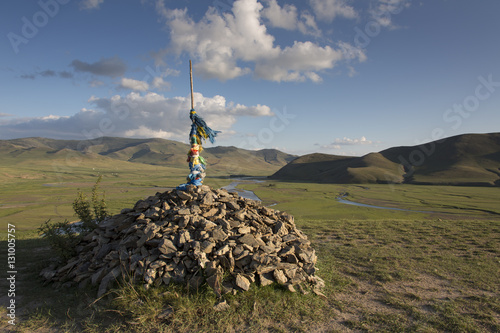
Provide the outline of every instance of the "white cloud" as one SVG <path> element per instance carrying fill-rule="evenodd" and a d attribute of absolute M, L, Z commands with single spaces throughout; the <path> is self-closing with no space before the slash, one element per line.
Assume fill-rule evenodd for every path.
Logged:
<path fill-rule="evenodd" d="M 314 72 L 306 72 L 305 75 L 308 78 L 313 82 L 317 83 L 322 82 L 322 78 L 317 74 Z"/>
<path fill-rule="evenodd" d="M 311 35 L 317 37 L 321 37 L 321 31 L 316 24 L 315 17 L 307 11 L 301 11 L 300 14 L 294 5 L 286 4 L 282 7 L 278 4 L 276 0 L 266 0 L 268 6 L 262 10 L 262 17 L 267 19 L 271 27 L 275 27 L 293 31 L 294 30 L 298 30 L 305 35 Z"/>
<path fill-rule="evenodd" d="M 380 26 L 392 29 L 396 28 L 392 21 L 392 16 L 398 14 L 405 8 L 410 6 L 410 0 L 377 0 L 376 4 L 370 9 L 370 14 L 373 20 L 375 20 Z"/>
<path fill-rule="evenodd" d="M 275 45 L 275 37 L 268 32 L 266 27 L 263 23 L 263 18 L 267 18 L 272 26 L 278 26 L 289 29 L 295 24 L 297 29 L 305 33 L 315 34 L 319 31 L 312 16 L 301 13 L 300 20 L 296 18 L 294 7 L 290 6 L 279 7 L 275 0 L 270 0 L 267 8 L 255 0 L 237 0 L 233 3 L 232 12 L 226 12 L 221 15 L 213 8 L 209 9 L 198 23 L 188 16 L 187 9 L 167 9 L 161 0 L 157 0 L 157 10 L 165 19 L 167 25 L 170 29 L 171 49 L 179 55 L 186 52 L 195 59 L 195 69 L 197 73 L 207 78 L 217 78 L 221 80 L 231 79 L 252 73 L 257 78 L 278 81 L 304 81 L 310 79 L 318 82 L 321 71 L 333 68 L 340 61 L 345 59 L 344 54 L 340 49 L 335 49 L 330 46 L 321 46 L 314 42 L 308 41 L 296 41 L 290 46 Z"/>
<path fill-rule="evenodd" d="M 357 139 L 358 138 L 352 139 L 345 137 L 341 139 L 340 138 L 336 138 L 333 144 L 336 145 L 340 146 L 341 145 L 369 145 L 374 143 L 375 142 L 366 139 L 366 137 L 362 136 L 361 138 Z"/>
<path fill-rule="evenodd" d="M 307 78 L 317 82 L 320 80 L 320 76 L 315 72 L 330 68 L 333 68 L 336 63 L 344 58 L 344 53 L 339 49 L 334 49 L 329 46 L 321 47 L 311 42 L 295 42 L 293 46 L 284 48 L 281 52 L 280 57 L 273 59 L 267 59 L 256 64 L 255 68 L 255 72 L 258 77 L 274 81 L 303 81 Z"/>
<path fill-rule="evenodd" d="M 116 95 L 109 98 L 100 98 L 93 96 L 89 99 L 90 108 L 83 108 L 77 113 L 68 117 L 50 115 L 45 117 L 4 119 L 0 120 L 0 139 L 27 136 L 37 136 L 64 139 L 76 139 L 85 140 L 102 136 L 132 137 L 143 138 L 157 137 L 185 141 L 190 127 L 189 113 L 190 107 L 190 97 L 167 97 L 152 92 L 142 95 L 136 92 L 132 92 L 125 96 Z M 203 117 L 209 126 L 215 130 L 223 131 L 223 136 L 233 132 L 231 128 L 236 122 L 240 116 L 252 116 L 257 117 L 273 115 L 269 107 L 264 105 L 247 106 L 226 101 L 225 97 L 218 95 L 211 97 L 206 97 L 199 93 L 194 93 L 195 107 L 199 115 Z"/>
<path fill-rule="evenodd" d="M 335 150 L 340 150 L 341 148 L 341 146 L 337 144 L 314 144 L 322 149 Z"/>
<path fill-rule="evenodd" d="M 160 129 L 159 130 L 155 130 L 142 125 L 141 124 L 138 128 L 125 131 L 125 137 L 146 138 L 155 138 L 170 139 L 172 138 L 174 134 Z"/>
<path fill-rule="evenodd" d="M 45 121 L 50 121 L 62 119 L 66 119 L 69 117 L 67 116 L 63 116 L 51 115 L 47 115 L 49 116 L 44 116 L 39 118 L 40 120 Z"/>
<path fill-rule="evenodd" d="M 306 35 L 311 35 L 316 37 L 320 37 L 321 35 L 321 31 L 318 27 L 316 22 L 314 16 L 307 12 L 303 12 L 300 16 L 300 19 L 298 23 L 298 30 L 302 33 Z"/>
<path fill-rule="evenodd" d="M 363 62 L 367 60 L 367 58 L 366 54 L 364 50 L 358 47 L 356 47 L 348 43 L 343 42 L 339 42 L 338 45 L 343 54 L 344 58 L 349 60 L 353 59 L 357 59 L 359 62 Z"/>
<path fill-rule="evenodd" d="M 161 77 L 154 77 L 151 84 L 153 87 L 159 90 L 166 90 L 170 88 L 171 84 L 169 82 L 163 81 L 165 80 Z"/>
<path fill-rule="evenodd" d="M 89 83 L 90 87 L 98 87 L 104 85 L 104 82 L 99 80 L 93 80 Z"/>
<path fill-rule="evenodd" d="M 257 117 L 258 116 L 273 116 L 274 114 L 268 106 L 257 104 L 259 105 L 249 107 L 239 104 L 238 104 L 234 106 L 230 103 L 229 112 L 234 115 L 249 116 Z"/>
<path fill-rule="evenodd" d="M 357 75 L 358 74 L 354 67 L 350 66 L 347 67 L 348 71 L 348 75 L 349 77 L 353 77 Z"/>
<path fill-rule="evenodd" d="M 343 149 L 344 146 L 356 146 L 373 145 L 379 143 L 366 139 L 367 138 L 363 136 L 360 138 L 356 138 L 352 139 L 347 137 L 345 137 L 341 139 L 340 138 L 336 138 L 332 143 L 326 144 L 314 144 L 322 149 L 331 150 L 339 150 Z M 352 155 L 355 153 L 350 153 L 347 155 Z"/>
<path fill-rule="evenodd" d="M 126 89 L 128 89 L 136 91 L 147 91 L 149 88 L 149 84 L 146 82 L 133 79 L 129 78 L 122 78 L 119 85 L 119 88 Z"/>
<path fill-rule="evenodd" d="M 293 5 L 287 4 L 286 3 L 284 7 L 280 7 L 276 0 L 268 0 L 268 6 L 262 10 L 262 16 L 269 20 L 271 26 L 285 29 L 290 30 L 296 30 L 298 22 L 298 17 L 297 8 Z"/>
<path fill-rule="evenodd" d="M 322 21 L 331 22 L 338 16 L 344 17 L 349 19 L 353 19 L 359 16 L 352 6 L 347 5 L 345 0 L 308 0 L 317 18 Z"/>
<path fill-rule="evenodd" d="M 80 8 L 89 10 L 92 9 L 98 9 L 100 5 L 101 4 L 105 1 L 103 0 L 82 0 L 80 3 Z"/>

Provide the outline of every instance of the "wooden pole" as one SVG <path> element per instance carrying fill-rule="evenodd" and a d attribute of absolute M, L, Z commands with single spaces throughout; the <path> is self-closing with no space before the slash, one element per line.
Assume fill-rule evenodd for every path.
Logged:
<path fill-rule="evenodd" d="M 194 110 L 194 106 L 193 89 L 193 85 L 192 68 L 192 64 L 191 60 L 189 60 L 190 72 L 190 80 L 191 98 L 191 110 Z"/>

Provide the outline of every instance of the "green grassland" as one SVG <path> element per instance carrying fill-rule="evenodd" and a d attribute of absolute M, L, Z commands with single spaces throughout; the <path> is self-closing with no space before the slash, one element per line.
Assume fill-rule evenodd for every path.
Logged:
<path fill-rule="evenodd" d="M 229 309 L 219 312 L 212 307 L 218 302 L 212 291 L 205 287 L 198 290 L 188 290 L 180 285 L 146 289 L 123 280 L 112 292 L 95 301 L 95 289 L 57 289 L 43 283 L 37 273 L 55 257 L 45 241 L 38 236 L 36 229 L 49 218 L 54 221 L 75 220 L 71 205 L 79 188 L 88 194 L 99 174 L 103 176 L 100 188 L 105 191 L 110 212 L 114 214 L 133 205 L 137 200 L 175 186 L 185 181 L 186 169 L 90 157 L 86 155 L 25 163 L 2 163 L 0 170 L 0 248 L 7 249 L 6 235 L 8 222 L 16 226 L 16 263 L 18 271 L 16 288 L 17 326 L 9 326 L 5 305 L 0 308 L 0 329 L 20 332 L 410 332 L 500 332 L 500 192 L 498 188 L 478 187 L 395 185 L 352 185 L 301 183 L 269 181 L 241 186 L 255 192 L 266 204 L 295 216 L 297 226 L 309 236 L 317 252 L 319 275 L 326 281 L 325 298 L 312 294 L 291 293 L 276 285 L 264 287 L 252 286 L 248 292 L 225 296 Z M 367 204 L 406 209 L 411 211 L 386 210 L 346 205 L 335 201 L 340 194 L 347 194 L 346 199 Z M 215 187 L 227 185 L 230 181 L 223 172 L 210 169 L 206 184 Z M 7 269 L 2 269 L 0 284 L 2 292 L 8 288 L 5 276 Z"/>
<path fill-rule="evenodd" d="M 78 190 L 88 193 L 98 177 L 102 175 L 101 187 L 105 192 L 108 208 L 111 214 L 119 213 L 121 209 L 132 206 L 137 200 L 186 182 L 186 176 L 189 172 L 188 168 L 142 164 L 101 157 L 95 158 L 82 154 L 61 159 L 32 159 L 32 154 L 27 161 L 3 159 L 0 165 L 0 221 L 2 225 L 15 222 L 19 230 L 31 230 L 39 226 L 40 222 L 50 219 L 63 221 L 65 219 L 72 221 L 76 218 L 71 205 L 76 196 Z M 223 170 L 211 170 L 211 177 L 205 181 L 207 185 L 218 187 L 226 185 L 230 182 Z M 1 229 L 0 234 L 5 231 Z"/>
<path fill-rule="evenodd" d="M 267 204 L 276 204 L 274 208 L 286 211 L 299 218 L 323 218 L 327 216 L 332 216 L 336 219 L 368 219 L 372 220 L 385 219 L 434 219 L 438 218 L 459 219 L 500 219 L 500 189 L 492 187 L 433 186 L 398 184 L 368 184 L 364 185 L 344 184 L 326 184 L 270 181 L 264 184 L 247 184 L 241 187 L 255 192 Z M 336 198 L 344 194 L 346 199 L 354 202 L 383 207 L 404 209 L 410 211 L 401 211 L 377 209 L 362 207 L 355 207 L 337 202 Z"/>

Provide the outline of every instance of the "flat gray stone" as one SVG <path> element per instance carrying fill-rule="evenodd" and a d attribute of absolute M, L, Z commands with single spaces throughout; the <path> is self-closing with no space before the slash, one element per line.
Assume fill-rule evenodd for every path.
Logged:
<path fill-rule="evenodd" d="M 235 285 L 245 291 L 249 290 L 250 286 L 250 282 L 247 278 L 240 274 L 237 274 L 235 283 L 237 284 Z"/>

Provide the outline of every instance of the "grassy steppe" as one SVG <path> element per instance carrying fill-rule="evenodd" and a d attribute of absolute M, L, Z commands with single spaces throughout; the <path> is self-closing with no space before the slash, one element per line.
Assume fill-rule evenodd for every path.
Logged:
<path fill-rule="evenodd" d="M 328 215 L 336 220 L 343 219 L 368 219 L 372 220 L 383 219 L 434 219 L 438 218 L 459 219 L 500 219 L 500 189 L 492 187 L 432 186 L 397 184 L 378 184 L 356 185 L 271 182 L 264 184 L 246 184 L 243 188 L 255 191 L 266 204 L 277 204 L 275 208 L 289 212 L 299 218 L 316 218 L 321 219 Z M 359 203 L 383 207 L 409 210 L 411 212 L 355 207 L 336 202 L 336 198 L 344 194 L 346 199 Z M 433 212 L 432 214 L 418 212 Z"/>
<path fill-rule="evenodd" d="M 277 204 L 271 208 L 287 211 L 295 216 L 297 226 L 309 236 L 318 255 L 318 275 L 326 281 L 325 298 L 311 294 L 290 293 L 275 285 L 263 288 L 252 286 L 249 292 L 226 296 L 229 309 L 218 313 L 213 307 L 217 300 L 209 289 L 189 290 L 179 286 L 160 287 L 147 290 L 124 282 L 100 300 L 95 300 L 96 289 L 55 289 L 50 285 L 44 285 L 37 273 L 54 257 L 44 240 L 37 237 L 36 228 L 49 217 L 56 221 L 74 218 L 71 207 L 77 188 L 90 189 L 99 173 L 105 175 L 101 183 L 112 213 L 131 206 L 139 199 L 180 183 L 185 176 L 185 169 L 141 165 L 135 169 L 127 165 L 117 171 L 107 165 L 61 171 L 53 170 L 51 166 L 3 167 L 0 171 L 0 211 L 1 231 L 0 248 L 6 249 L 7 222 L 16 225 L 16 266 L 18 271 L 16 283 L 17 324 L 14 328 L 7 323 L 5 305 L 0 308 L 0 329 L 26 332 L 292 332 L 500 332 L 500 223 L 499 190 L 494 188 L 401 185 L 371 185 L 367 186 L 269 182 L 243 185 L 247 189 L 251 189 L 267 204 Z M 335 197 L 347 191 L 348 199 L 374 205 L 388 206 L 435 213 L 384 210 L 346 205 L 336 202 Z M 209 177 L 206 184 L 217 187 L 227 184 L 228 179 Z M 0 284 L 3 296 L 8 288 L 5 276 L 7 269 L 2 269 Z M 2 296 L 2 305 L 6 304 L 7 298 Z"/>
<path fill-rule="evenodd" d="M 71 221 L 76 219 L 71 205 L 76 196 L 78 190 L 88 193 L 99 175 L 103 176 L 100 186 L 105 192 L 109 210 L 111 214 L 119 213 L 121 209 L 132 206 L 137 200 L 178 185 L 184 182 L 188 171 L 187 167 L 179 168 L 133 163 L 110 159 L 106 160 L 81 157 L 86 159 L 73 163 L 67 160 L 56 160 L 50 161 L 43 159 L 37 162 L 9 164 L 4 160 L 0 166 L 0 221 L 2 225 L 15 222 L 19 231 L 32 230 L 40 225 L 40 221 L 51 219 L 55 221 L 67 219 Z M 206 182 L 209 186 L 220 187 L 226 185 L 230 182 L 223 174 L 214 172 Z M 0 234 L 5 233 L 4 227 Z"/>

